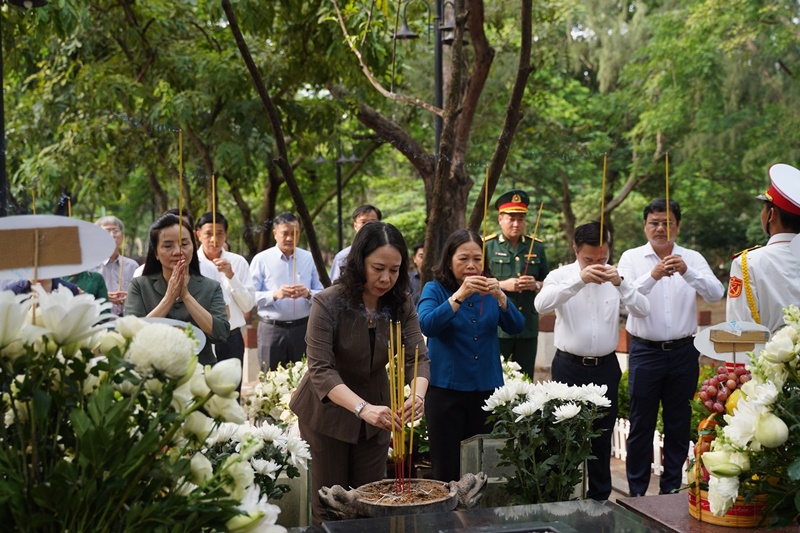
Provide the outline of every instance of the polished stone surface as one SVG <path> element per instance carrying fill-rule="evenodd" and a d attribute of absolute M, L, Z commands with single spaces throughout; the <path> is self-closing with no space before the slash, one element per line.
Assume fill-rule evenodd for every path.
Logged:
<path fill-rule="evenodd" d="M 380 518 L 350 520 L 324 523 L 321 528 L 308 528 L 307 533 L 322 531 L 329 533 L 365 533 L 386 532 L 399 533 L 438 532 L 442 533 L 459 532 L 487 533 L 491 532 L 508 533 L 550 531 L 560 533 L 584 532 L 588 531 L 600 533 L 622 531 L 631 533 L 668 531 L 645 517 L 639 516 L 611 502 L 598 502 L 590 500 L 568 502 L 492 508 Z"/>
<path fill-rule="evenodd" d="M 618 504 L 641 516 L 645 516 L 653 520 L 669 531 L 685 533 L 730 533 L 738 531 L 761 531 L 772 533 L 798 532 L 798 526 L 783 528 L 777 528 L 739 529 L 700 522 L 689 515 L 687 494 L 686 491 L 674 494 L 633 498 L 621 498 L 617 500 Z"/>

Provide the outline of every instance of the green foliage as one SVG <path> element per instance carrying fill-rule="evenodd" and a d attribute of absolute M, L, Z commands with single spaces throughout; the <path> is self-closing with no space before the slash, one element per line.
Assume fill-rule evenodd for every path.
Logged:
<path fill-rule="evenodd" d="M 514 470 L 514 476 L 508 479 L 506 489 L 519 503 L 541 503 L 574 500 L 575 485 L 581 484 L 585 459 L 593 458 L 590 452 L 590 440 L 601 433 L 592 429 L 594 421 L 599 417 L 598 398 L 597 392 L 592 393 L 588 388 L 572 387 L 551 382 L 538 384 L 512 382 L 497 390 L 487 402 L 492 411 L 489 420 L 494 423 L 493 435 L 499 438 L 507 438 L 505 446 L 497 451 L 501 458 L 500 466 L 511 466 Z"/>

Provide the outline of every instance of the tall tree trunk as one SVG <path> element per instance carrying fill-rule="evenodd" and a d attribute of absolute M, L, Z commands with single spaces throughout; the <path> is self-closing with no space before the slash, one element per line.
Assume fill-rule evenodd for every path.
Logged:
<path fill-rule="evenodd" d="M 267 91 L 261 75 L 254 62 L 238 25 L 237 19 L 229 0 L 222 0 L 222 5 L 228 19 L 232 33 L 255 86 L 269 117 L 278 153 L 275 163 L 281 170 L 287 186 L 294 201 L 300 219 L 304 227 L 310 251 L 314 259 L 320 279 L 325 286 L 330 285 L 330 281 L 317 239 L 311 218 L 301 192 L 294 177 L 292 169 L 289 163 L 287 150 L 278 113 Z"/>
<path fill-rule="evenodd" d="M 282 181 L 278 175 L 274 164 L 270 163 L 268 166 L 267 182 L 264 190 L 260 223 L 260 230 L 258 248 L 257 252 L 268 248 L 274 244 L 270 227 L 266 222 L 274 219 L 276 215 L 276 211 L 277 197 L 280 185 Z"/>

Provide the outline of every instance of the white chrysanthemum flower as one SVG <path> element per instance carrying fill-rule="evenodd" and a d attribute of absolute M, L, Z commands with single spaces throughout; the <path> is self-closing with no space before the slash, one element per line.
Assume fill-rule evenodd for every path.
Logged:
<path fill-rule="evenodd" d="M 166 377 L 177 380 L 183 377 L 189 369 L 192 358 L 195 357 L 195 341 L 186 336 L 184 332 L 177 328 L 164 324 L 154 323 L 138 331 L 131 342 L 127 356 L 140 372 L 148 374 L 154 369 L 163 372 Z"/>
<path fill-rule="evenodd" d="M 277 473 L 280 469 L 281 465 L 271 460 L 253 458 L 251 460 L 251 464 L 256 474 L 269 476 L 273 480 L 277 478 Z"/>
<path fill-rule="evenodd" d="M 249 434 L 247 437 L 238 442 L 235 448 L 236 452 L 241 454 L 245 460 L 249 460 L 253 458 L 256 453 L 262 449 L 264 445 L 264 441 Z"/>
<path fill-rule="evenodd" d="M 105 328 L 99 321 L 112 317 L 108 312 L 112 305 L 102 300 L 97 300 L 90 294 L 75 295 L 67 288 L 62 285 L 48 294 L 41 286 L 37 285 L 32 288 L 38 292 L 38 307 L 37 314 L 43 326 L 50 331 L 49 335 L 58 345 L 63 346 L 79 342 Z"/>
<path fill-rule="evenodd" d="M 773 382 L 769 381 L 765 383 L 756 385 L 748 390 L 752 391 L 747 395 L 747 401 L 756 405 L 770 406 L 777 400 L 779 391 Z"/>
<path fill-rule="evenodd" d="M 723 477 L 711 476 L 709 480 L 708 500 L 709 500 L 710 509 L 715 516 L 724 516 L 730 508 L 732 508 L 738 496 L 739 482 L 738 477 Z"/>
<path fill-rule="evenodd" d="M 298 468 L 307 469 L 307 461 L 311 459 L 310 450 L 309 452 L 308 444 L 302 439 L 287 435 L 285 445 L 284 452 L 289 454 L 289 463 Z"/>
<path fill-rule="evenodd" d="M 575 416 L 580 413 L 581 408 L 580 405 L 572 402 L 570 402 L 556 408 L 554 411 L 555 422 L 553 423 L 558 423 L 574 417 Z"/>
<path fill-rule="evenodd" d="M 541 406 L 534 403 L 530 401 L 526 401 L 516 406 L 511 411 L 519 416 L 515 420 L 516 424 L 517 423 L 524 419 L 533 415 L 538 411 Z"/>
<path fill-rule="evenodd" d="M 273 442 L 280 438 L 283 432 L 281 428 L 277 426 L 265 423 L 257 427 L 258 434 L 266 443 Z"/>
<path fill-rule="evenodd" d="M 765 407 L 756 405 L 747 401 L 747 397 L 739 400 L 733 415 L 725 415 L 724 418 L 727 423 L 722 429 L 722 433 L 726 439 L 736 446 L 743 449 L 747 446 L 754 437 L 756 425 L 762 413 L 767 411 Z"/>

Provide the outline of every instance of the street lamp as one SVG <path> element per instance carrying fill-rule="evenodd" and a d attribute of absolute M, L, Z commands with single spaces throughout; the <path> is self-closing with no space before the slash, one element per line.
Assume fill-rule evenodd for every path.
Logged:
<path fill-rule="evenodd" d="M 346 158 L 340 145 L 338 150 L 339 156 L 334 162 L 336 166 L 336 183 L 337 205 L 337 226 L 338 248 L 340 250 L 344 248 L 343 243 L 343 225 L 342 202 L 342 168 L 343 164 L 356 163 L 360 161 L 359 157 L 352 152 Z M 315 164 L 323 164 L 329 162 L 320 154 L 314 161 Z"/>
<path fill-rule="evenodd" d="M 2 23 L 0 20 L 0 217 L 5 217 L 7 214 L 7 202 L 9 185 L 6 167 L 6 149 L 5 126 L 4 93 L 3 85 L 4 81 L 2 38 Z M 26 9 L 36 8 L 41 7 L 47 4 L 47 0 L 7 0 L 7 3 Z"/>
<path fill-rule="evenodd" d="M 435 85 L 434 104 L 438 109 L 443 109 L 443 44 L 452 44 L 452 33 L 454 29 L 454 21 L 455 5 L 452 0 L 433 0 L 434 6 L 434 20 L 433 24 L 434 34 L 434 77 Z M 407 21 L 407 10 L 410 3 L 416 1 L 423 1 L 430 14 L 430 5 L 427 0 L 405 0 L 402 11 L 402 25 L 392 37 L 398 40 L 414 39 L 419 36 L 409 28 Z M 439 159 L 439 149 L 443 126 L 443 118 L 439 115 L 434 115 L 435 134 L 434 157 L 434 172 L 438 165 Z M 444 13 L 446 6 L 450 6 L 453 16 L 445 18 Z M 442 39 L 444 32 L 448 32 L 446 38 Z"/>

